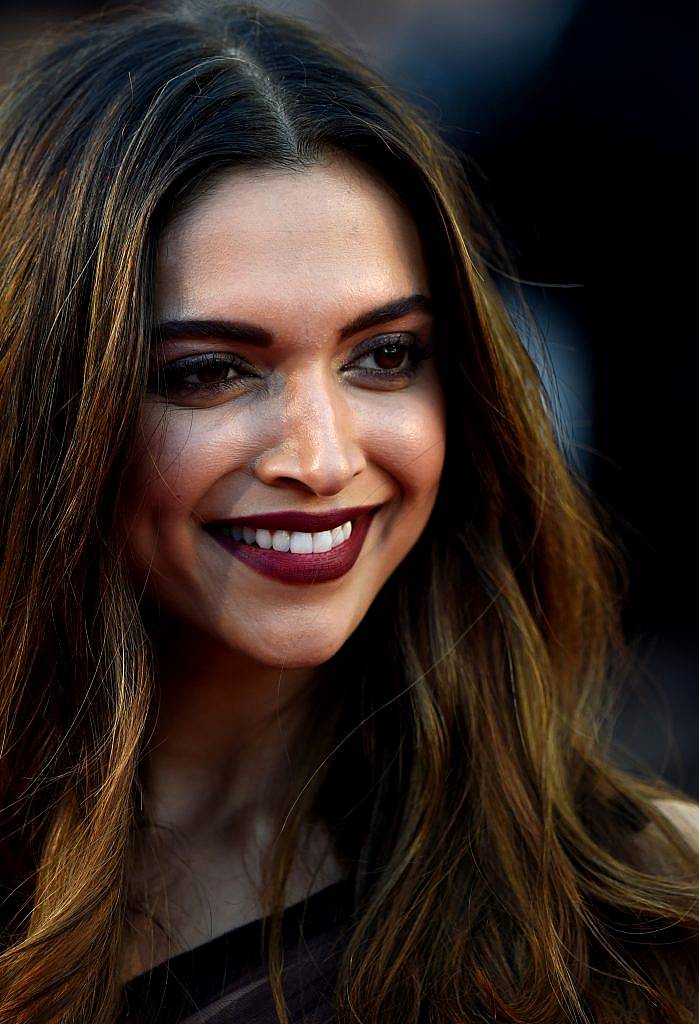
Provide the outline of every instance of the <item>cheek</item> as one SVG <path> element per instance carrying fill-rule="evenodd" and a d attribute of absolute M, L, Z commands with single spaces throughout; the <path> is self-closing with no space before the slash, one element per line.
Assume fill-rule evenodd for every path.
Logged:
<path fill-rule="evenodd" d="M 205 414 L 182 409 L 167 412 L 160 406 L 146 405 L 142 411 L 135 454 L 126 482 L 126 520 L 129 548 L 133 563 L 143 571 L 147 566 L 169 564 L 173 567 L 186 564 L 187 550 L 192 544 L 192 514 L 212 484 L 224 470 L 221 466 L 222 451 L 227 451 L 227 465 L 235 461 L 234 445 L 222 446 Z"/>
<path fill-rule="evenodd" d="M 141 416 L 138 447 L 129 484 L 130 496 L 140 495 L 142 508 L 161 515 L 180 514 L 194 508 L 217 478 L 245 463 L 249 456 L 249 447 L 245 441 L 245 429 L 232 430 L 219 410 L 189 410 L 182 408 L 163 412 L 162 407 L 146 406 Z"/>
<path fill-rule="evenodd" d="M 188 471 L 189 464 L 192 460 L 188 450 L 192 447 L 178 437 L 180 432 L 170 418 L 164 416 L 160 422 L 151 412 L 142 413 L 136 449 L 127 482 L 127 498 L 130 515 L 135 524 L 142 527 L 145 522 L 156 523 L 171 510 L 182 509 L 187 500 L 187 490 L 194 484 Z"/>
<path fill-rule="evenodd" d="M 373 460 L 401 485 L 404 499 L 416 504 L 429 506 L 430 510 L 435 500 L 444 463 L 446 444 L 446 413 L 444 395 L 437 379 L 433 374 L 421 386 L 407 390 L 400 400 L 395 394 L 392 401 L 372 417 L 371 446 Z"/>

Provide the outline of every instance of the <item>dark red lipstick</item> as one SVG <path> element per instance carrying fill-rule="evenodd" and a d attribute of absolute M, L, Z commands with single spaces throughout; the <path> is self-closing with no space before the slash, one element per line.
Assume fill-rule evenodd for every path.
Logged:
<path fill-rule="evenodd" d="M 267 529 L 271 531 L 278 529 L 303 532 L 318 532 L 333 529 L 348 521 L 354 521 L 364 514 L 372 511 L 381 506 L 375 505 L 360 506 L 343 508 L 321 513 L 302 512 L 297 510 L 278 511 L 217 520 L 207 525 L 207 529 L 219 526 L 247 526 L 257 529 Z"/>
<path fill-rule="evenodd" d="M 225 549 L 259 573 L 285 582 L 306 584 L 336 579 L 349 571 L 358 558 L 374 514 L 380 506 L 359 506 L 326 513 L 304 513 L 291 510 L 220 520 L 207 524 L 206 530 Z M 238 540 L 221 532 L 221 527 L 246 526 L 256 529 L 296 531 L 314 533 L 333 529 L 348 521 L 352 522 L 352 532 L 348 538 L 329 551 L 301 554 L 279 551 Z"/>

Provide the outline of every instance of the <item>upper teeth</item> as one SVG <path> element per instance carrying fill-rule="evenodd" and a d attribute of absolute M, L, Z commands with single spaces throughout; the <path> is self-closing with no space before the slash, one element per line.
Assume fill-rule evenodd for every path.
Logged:
<path fill-rule="evenodd" d="M 276 530 L 272 533 L 268 530 L 236 525 L 220 527 L 221 532 L 238 540 L 242 540 L 247 544 L 256 544 L 260 547 L 284 552 L 307 553 L 325 552 L 341 544 L 350 536 L 352 529 L 351 520 L 333 529 L 312 533 L 296 531 Z"/>

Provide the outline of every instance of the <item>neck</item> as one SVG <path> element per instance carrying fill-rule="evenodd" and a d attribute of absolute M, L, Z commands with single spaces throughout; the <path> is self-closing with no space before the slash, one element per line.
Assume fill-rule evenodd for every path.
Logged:
<path fill-rule="evenodd" d="M 138 832 L 128 884 L 138 910 L 129 925 L 124 951 L 124 978 L 133 976 L 158 961 L 262 915 L 266 868 L 276 840 L 282 836 L 289 799 L 302 790 L 308 769 L 302 756 L 319 673 L 316 669 L 287 669 L 258 664 L 204 636 L 194 636 L 178 624 L 167 630 L 162 622 L 153 638 L 156 655 L 156 695 L 151 712 L 150 737 L 141 767 L 141 786 L 148 827 Z M 300 832 L 285 889 L 286 906 L 347 875 L 321 822 L 305 822 Z"/>
<path fill-rule="evenodd" d="M 151 737 L 142 768 L 142 783 L 149 816 L 155 823 L 169 826 L 190 837 L 261 820 L 270 821 L 277 815 L 294 771 L 296 753 L 316 675 L 316 669 L 285 669 L 261 664 L 206 637 L 194 636 L 179 624 L 170 627 L 162 622 L 155 638 L 157 662 L 156 699 L 152 712 Z"/>

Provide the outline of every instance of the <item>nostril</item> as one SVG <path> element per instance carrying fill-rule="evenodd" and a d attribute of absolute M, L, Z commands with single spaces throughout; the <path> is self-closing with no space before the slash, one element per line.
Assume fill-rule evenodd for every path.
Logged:
<path fill-rule="evenodd" d="M 333 430 L 321 431 L 315 428 L 304 432 L 302 443 L 292 444 L 290 439 L 257 455 L 251 465 L 252 471 L 259 480 L 268 485 L 285 486 L 291 490 L 302 484 L 316 497 L 331 498 L 347 490 L 349 482 L 366 469 L 366 459 L 361 449 L 354 440 L 343 439 Z"/>

